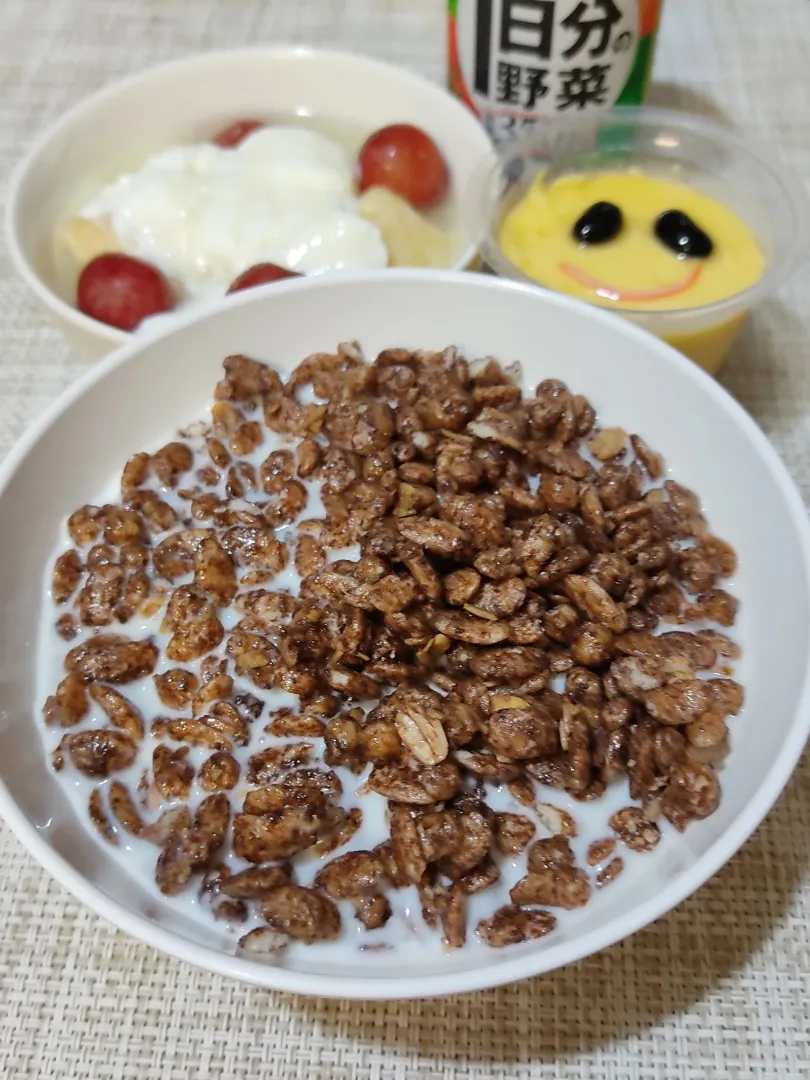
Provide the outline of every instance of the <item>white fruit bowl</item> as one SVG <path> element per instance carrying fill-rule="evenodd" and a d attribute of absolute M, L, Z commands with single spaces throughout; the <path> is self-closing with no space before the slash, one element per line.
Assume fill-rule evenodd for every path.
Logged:
<path fill-rule="evenodd" d="M 6 238 L 13 266 L 72 345 L 84 358 L 96 359 L 127 340 L 129 334 L 83 315 L 73 304 L 74 297 L 60 291 L 52 254 L 52 236 L 57 222 L 75 215 L 102 186 L 124 171 L 139 167 L 149 154 L 172 145 L 209 139 L 213 133 L 239 117 L 310 116 L 351 126 L 366 134 L 396 121 L 418 125 L 434 138 L 447 160 L 453 183 L 452 197 L 458 204 L 472 175 L 492 146 L 477 118 L 452 95 L 407 70 L 366 57 L 298 46 L 252 48 L 202 54 L 153 68 L 109 86 L 74 106 L 40 137 L 15 172 L 10 185 L 6 213 Z M 476 245 L 470 237 L 454 266 L 464 270 L 475 259 Z M 459 228 L 465 229 L 459 209 Z"/>
<path fill-rule="evenodd" d="M 702 371 L 653 336 L 597 308 L 505 280 L 449 272 L 395 271 L 287 282 L 239 294 L 196 320 L 185 320 L 162 336 L 130 342 L 92 370 L 56 403 L 17 446 L 0 472 L 0 514 L 4 523 L 4 556 L 0 564 L 0 594 L 5 608 L 3 722 L 0 726 L 0 812 L 34 857 L 79 899 L 134 937 L 203 968 L 277 989 L 338 998 L 410 998 L 475 990 L 542 973 L 592 954 L 660 917 L 713 875 L 753 832 L 780 793 L 800 755 L 810 728 L 810 532 L 802 500 L 772 446 L 743 409 Z M 44 751 L 35 678 L 35 646 L 43 601 L 43 575 L 66 515 L 108 486 L 132 452 L 162 445 L 180 426 L 205 415 L 226 354 L 244 353 L 288 371 L 307 355 L 358 338 L 370 358 L 387 346 L 437 349 L 453 343 L 469 357 L 497 356 L 503 363 L 522 362 L 526 389 L 551 376 L 563 379 L 593 402 L 602 422 L 638 432 L 663 453 L 674 477 L 700 493 L 713 530 L 735 546 L 741 563 L 733 588 L 743 603 L 737 633 L 744 655 L 736 675 L 746 688 L 746 710 L 731 722 L 733 748 L 722 772 L 723 799 L 715 815 L 665 839 L 645 860 L 641 875 L 628 872 L 543 940 L 496 950 L 477 948 L 424 957 L 419 951 L 384 963 L 360 952 L 308 959 L 303 949 L 280 967 L 235 955 L 234 942 L 214 923 L 208 931 L 124 870 L 73 811 Z"/>

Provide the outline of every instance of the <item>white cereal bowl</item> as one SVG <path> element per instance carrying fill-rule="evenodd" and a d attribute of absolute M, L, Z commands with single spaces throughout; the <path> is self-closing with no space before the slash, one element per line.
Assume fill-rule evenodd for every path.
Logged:
<path fill-rule="evenodd" d="M 610 313 L 532 287 L 484 276 L 414 270 L 292 281 L 242 293 L 195 320 L 186 319 L 162 336 L 131 342 L 89 372 L 42 417 L 0 469 L 0 513 L 4 526 L 4 556 L 0 563 L 0 592 L 4 606 L 3 712 L 0 727 L 0 810 L 17 836 L 49 872 L 92 909 L 144 942 L 206 969 L 281 990 L 341 998 L 379 999 L 423 997 L 485 988 L 549 971 L 600 950 L 660 917 L 713 875 L 753 832 L 784 787 L 806 742 L 810 720 L 810 529 L 800 496 L 774 449 L 748 415 L 719 385 L 669 346 Z M 308 354 L 356 337 L 371 358 L 385 346 L 440 348 L 454 343 L 469 357 L 496 356 L 505 363 L 521 361 L 528 389 L 546 377 L 559 377 L 590 398 L 603 422 L 639 432 L 664 454 L 674 477 L 699 492 L 714 531 L 735 545 L 741 565 L 732 587 L 743 602 L 737 634 L 745 652 L 736 676 L 746 685 L 746 709 L 732 724 L 733 750 L 722 773 L 723 798 L 717 813 L 679 835 L 671 833 L 646 860 L 643 873 L 623 877 L 545 939 L 499 951 L 480 948 L 424 958 L 405 955 L 384 964 L 359 954 L 314 962 L 301 953 L 285 967 L 238 958 L 220 929 L 203 930 L 123 871 L 74 813 L 45 758 L 35 686 L 35 643 L 43 600 L 41 580 L 65 516 L 104 489 L 133 451 L 160 446 L 178 427 L 205 414 L 225 355 L 241 352 L 288 370 Z"/>
<path fill-rule="evenodd" d="M 137 168 L 149 154 L 179 142 L 201 141 L 239 117 L 308 115 L 351 124 L 368 133 L 393 122 L 414 123 L 428 132 L 442 149 L 452 174 L 455 200 L 459 201 L 471 175 L 492 147 L 488 137 L 476 117 L 451 94 L 405 69 L 362 56 L 296 46 L 250 48 L 202 54 L 156 67 L 115 83 L 75 105 L 38 139 L 11 179 L 6 212 L 6 237 L 12 264 L 74 348 L 92 361 L 128 340 L 128 334 L 81 314 L 68 297 L 59 294 L 50 250 L 54 225 L 63 218 L 74 216 L 97 190 L 123 171 Z M 454 267 L 463 270 L 475 260 L 476 246 L 471 238 Z"/>

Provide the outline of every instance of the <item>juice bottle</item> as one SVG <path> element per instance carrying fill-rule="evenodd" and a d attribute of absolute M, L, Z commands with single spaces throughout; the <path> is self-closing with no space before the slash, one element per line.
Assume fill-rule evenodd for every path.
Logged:
<path fill-rule="evenodd" d="M 539 119 L 610 108 L 615 104 L 641 104 L 647 90 L 663 0 L 448 0 L 448 67 L 450 88 L 478 115 L 495 141 L 535 123 Z"/>

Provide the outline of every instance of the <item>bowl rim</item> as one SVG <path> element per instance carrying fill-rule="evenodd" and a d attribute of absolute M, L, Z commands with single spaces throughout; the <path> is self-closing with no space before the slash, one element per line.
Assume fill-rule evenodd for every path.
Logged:
<path fill-rule="evenodd" d="M 94 110 L 100 104 L 128 92 L 156 76 L 181 70 L 199 68 L 203 71 L 208 64 L 235 61 L 245 56 L 263 54 L 269 61 L 281 57 L 315 62 L 327 59 L 366 68 L 370 72 L 396 76 L 405 83 L 430 87 L 436 94 L 448 99 L 458 111 L 458 128 L 464 123 L 471 134 L 476 128 L 480 135 L 482 161 L 492 149 L 492 141 L 476 116 L 448 90 L 403 66 L 354 52 L 293 43 L 280 43 L 271 45 L 255 45 L 196 53 L 151 66 L 111 82 L 82 98 L 61 114 L 39 135 L 12 171 L 8 186 L 4 220 L 6 243 L 12 265 L 27 286 L 53 315 L 69 323 L 75 328 L 113 346 L 121 345 L 131 340 L 132 333 L 115 328 L 88 316 L 62 298 L 46 284 L 27 255 L 19 237 L 19 205 L 31 169 L 54 137 L 66 126 Z M 461 270 L 472 264 L 478 253 L 478 244 L 471 234 L 468 245 L 449 270 Z M 464 178 L 459 178 L 457 197 L 461 207 L 464 193 Z"/>
<path fill-rule="evenodd" d="M 501 276 L 547 288 L 532 278 L 506 255 L 499 242 L 495 225 L 498 205 L 489 205 L 490 185 L 498 180 L 516 157 L 539 150 L 558 134 L 586 132 L 600 126 L 611 127 L 636 124 L 645 128 L 662 126 L 697 134 L 767 174 L 780 194 L 779 207 L 784 206 L 793 219 L 793 227 L 787 240 L 787 250 L 776 259 L 769 258 L 759 279 L 749 286 L 721 299 L 703 304 L 664 309 L 604 305 L 594 301 L 587 302 L 633 320 L 658 327 L 658 332 L 677 331 L 679 322 L 692 319 L 720 321 L 750 307 L 760 299 L 777 291 L 810 256 L 810 204 L 805 186 L 798 172 L 762 142 L 731 126 L 702 115 L 671 108 L 647 105 L 617 105 L 604 112 L 562 120 L 558 118 L 496 147 L 478 167 L 472 177 L 464 201 L 471 233 L 476 236 L 482 256 Z"/>
<path fill-rule="evenodd" d="M 713 876 L 756 830 L 787 784 L 810 734 L 810 668 L 808 664 L 789 734 L 780 745 L 775 760 L 743 811 L 694 863 L 650 899 L 589 932 L 544 949 L 469 970 L 403 976 L 319 975 L 259 963 L 195 944 L 130 911 L 92 884 L 47 842 L 12 797 L 0 775 L 0 815 L 36 860 L 80 901 L 135 939 L 208 971 L 271 989 L 345 1000 L 389 1000 L 432 997 L 483 990 L 546 973 L 601 951 L 664 916 Z M 221 310 L 264 303 L 272 294 L 281 297 L 294 290 L 317 290 L 388 282 L 393 290 L 399 282 L 418 281 L 434 290 L 446 285 L 462 285 L 472 293 L 477 290 L 526 295 L 538 307 L 562 307 L 643 343 L 658 359 L 680 371 L 735 420 L 765 463 L 783 499 L 799 540 L 806 578 L 810 582 L 810 521 L 801 495 L 779 455 L 755 421 L 721 385 L 666 343 L 621 317 L 571 297 L 500 278 L 449 271 L 418 269 L 392 269 L 386 274 L 375 272 L 348 273 L 339 277 L 291 279 L 234 294 L 201 315 L 190 314 L 155 337 L 134 340 L 111 353 L 68 387 L 29 428 L 0 466 L 0 501 L 17 470 L 43 434 L 88 390 L 159 341 L 181 336 L 189 325 L 217 319 Z"/>

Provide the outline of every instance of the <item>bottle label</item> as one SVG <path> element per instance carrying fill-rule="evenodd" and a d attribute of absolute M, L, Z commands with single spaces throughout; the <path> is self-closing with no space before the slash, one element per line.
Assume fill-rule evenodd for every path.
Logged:
<path fill-rule="evenodd" d="M 477 114 L 495 139 L 547 117 L 560 117 L 609 108 L 615 104 L 638 104 L 643 100 L 649 77 L 662 0 L 449 0 L 449 85 Z"/>

